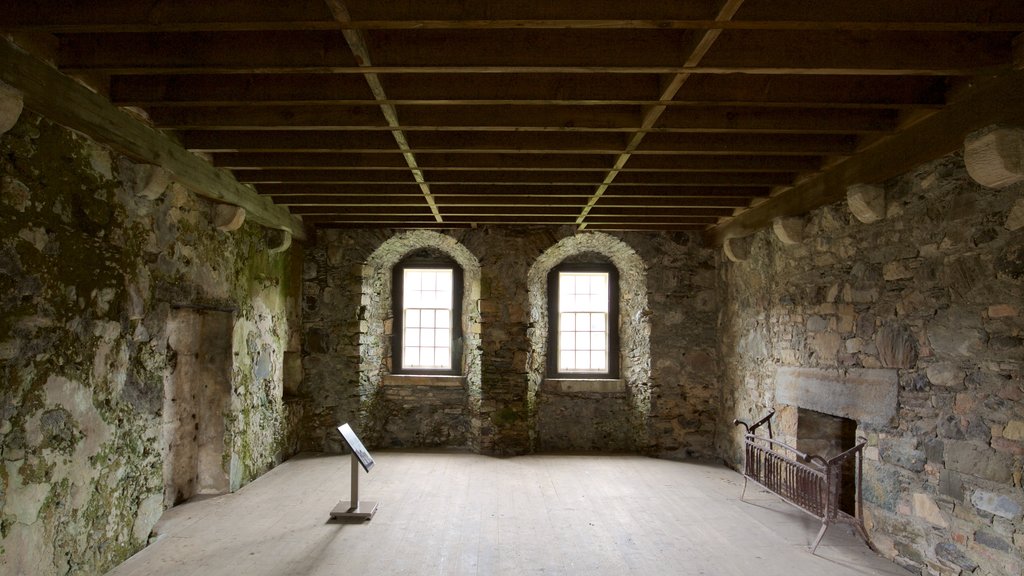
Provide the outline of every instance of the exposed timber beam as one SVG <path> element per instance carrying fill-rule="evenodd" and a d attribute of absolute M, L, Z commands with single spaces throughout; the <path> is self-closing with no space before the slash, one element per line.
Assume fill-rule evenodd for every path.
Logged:
<path fill-rule="evenodd" d="M 658 76 L 653 74 L 517 74 L 495 75 L 449 74 L 392 74 L 382 78 L 391 105 L 475 105 L 526 106 L 549 105 L 665 105 L 678 107 L 709 106 L 807 107 L 867 109 L 894 109 L 943 106 L 946 83 L 940 78 L 928 77 L 859 76 L 818 77 L 814 76 L 703 75 L 690 81 L 687 90 L 672 101 L 656 101 L 659 88 Z M 200 107 L 238 105 L 260 106 L 345 104 L 350 105 L 378 105 L 363 78 L 353 74 L 305 74 L 128 75 L 111 77 L 110 96 L 113 103 L 128 106 Z"/>
<path fill-rule="evenodd" d="M 417 163 L 416 157 L 411 150 L 394 105 L 385 103 L 388 99 L 383 85 L 378 75 L 372 72 L 366 72 L 364 77 L 375 99 L 381 102 L 380 109 L 388 125 L 391 129 L 391 133 L 422 193 L 425 200 L 437 222 L 442 222 L 443 219 L 431 194 L 430 187 Z M 366 38 L 361 31 L 353 29 L 344 29 L 343 34 L 357 63 L 363 67 L 373 66 Z M 348 10 L 343 0 L 326 0 L 326 4 L 336 21 L 340 23 L 351 21 Z"/>
<path fill-rule="evenodd" d="M 13 3 L 4 18 L 11 29 L 58 33 L 265 30 L 269 29 L 330 30 L 340 27 L 367 30 L 390 29 L 499 29 L 503 28 L 572 29 L 670 29 L 674 28 L 876 30 L 949 30 L 994 31 L 1019 27 L 1020 15 L 1009 0 L 974 0 L 969 3 L 953 0 L 860 0 L 852 10 L 849 2 L 830 0 L 814 2 L 787 0 L 756 5 L 745 11 L 743 19 L 723 22 L 713 19 L 704 3 L 681 3 L 652 0 L 633 0 L 627 3 L 546 2 L 542 0 L 529 0 L 503 4 L 485 3 L 479 5 L 451 0 L 401 4 L 373 2 L 352 2 L 356 18 L 344 23 L 334 23 L 320 1 L 296 0 L 286 3 L 255 3 L 238 0 L 203 2 L 159 0 L 122 4 L 95 0 L 81 5 L 53 0 Z"/>
<path fill-rule="evenodd" d="M 689 45 L 700 30 L 566 30 L 556 34 L 541 30 L 381 30 L 364 42 L 374 61 L 358 61 L 337 31 L 181 33 L 163 34 L 80 34 L 63 37 L 59 54 L 61 69 L 67 73 L 120 74 L 161 74 L 346 73 L 357 74 L 432 73 L 507 73 L 722 74 L 726 73 L 839 75 L 962 76 L 1004 69 L 1012 60 L 1012 32 L 999 33 L 776 31 L 732 31 L 716 29 L 703 32 L 723 39 L 700 65 L 684 66 L 679 57 L 679 47 Z M 253 50 L 252 46 L 274 46 L 274 50 Z M 358 35 L 363 36 L 362 30 L 344 30 Z"/>
<path fill-rule="evenodd" d="M 1024 83 L 1024 72 L 1014 71 L 990 77 L 979 77 L 950 96 L 950 105 L 942 111 L 929 116 L 888 137 L 882 138 L 826 170 L 710 229 L 707 236 L 709 242 L 719 246 L 728 238 L 745 236 L 771 224 L 775 218 L 800 215 L 816 208 L 844 200 L 849 186 L 861 183 L 879 183 L 903 173 L 922 163 L 953 152 L 961 148 L 967 135 L 991 124 L 1019 124 L 1024 121 L 1024 98 L 1020 98 L 1020 88 Z"/>
<path fill-rule="evenodd" d="M 243 207 L 254 221 L 266 227 L 285 230 L 298 239 L 305 239 L 302 221 L 293 217 L 286 208 L 276 206 L 270 201 L 257 195 L 252 189 L 237 182 L 231 174 L 215 167 L 185 149 L 164 133 L 145 125 L 72 79 L 23 51 L 5 39 L 0 39 L 0 80 L 16 88 L 23 95 L 25 106 L 57 123 L 78 131 L 136 160 L 162 167 L 178 182 L 198 194 L 217 201 Z"/>
<path fill-rule="evenodd" d="M 615 180 L 622 168 L 627 164 L 633 153 L 640 145 L 648 130 L 658 124 L 666 109 L 664 105 L 656 105 L 648 108 L 644 113 L 639 129 L 633 134 L 622 153 L 617 157 L 612 167 L 606 174 L 603 180 L 597 187 L 592 197 L 581 211 L 576 221 L 579 230 L 584 230 L 587 225 L 587 218 L 608 188 Z M 697 66 L 722 32 L 718 29 L 706 30 L 690 53 L 683 65 L 691 68 Z M 658 101 L 672 101 L 691 74 L 681 71 L 666 80 L 661 88 Z M 733 18 L 744 0 L 727 0 L 716 16 L 715 21 L 727 21 Z"/>

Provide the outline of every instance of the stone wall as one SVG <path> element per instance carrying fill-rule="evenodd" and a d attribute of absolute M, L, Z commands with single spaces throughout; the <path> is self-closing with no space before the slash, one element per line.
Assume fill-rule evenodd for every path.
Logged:
<path fill-rule="evenodd" d="M 868 439 L 864 494 L 869 530 L 876 547 L 899 563 L 925 574 L 987 573 L 1018 576 L 1024 568 L 1024 495 L 1021 478 L 1024 462 L 1024 232 L 1021 228 L 1022 185 L 999 191 L 982 188 L 968 177 L 959 156 L 950 156 L 886 183 L 887 218 L 869 225 L 856 221 L 844 203 L 817 210 L 807 218 L 803 242 L 784 246 L 769 229 L 756 234 L 749 261 L 721 264 L 723 382 L 720 448 L 727 461 L 737 466 L 741 459 L 739 432 L 728 424 L 735 417 L 750 421 L 776 408 L 783 438 L 794 441 L 796 404 L 804 402 L 792 392 L 817 380 L 823 386 L 884 385 L 888 371 L 894 373 L 895 395 L 878 394 L 864 402 L 895 402 L 860 415 L 858 433 Z M 816 411 L 829 404 L 819 398 L 806 398 Z M 794 387 L 793 376 L 806 379 Z"/>
<path fill-rule="evenodd" d="M 298 249 L 271 256 L 264 230 L 250 224 L 229 235 L 212 226 L 213 206 L 175 185 L 155 199 L 138 194 L 148 172 L 104 148 L 26 112 L 12 130 L 0 137 L 0 477 L 0 572 L 7 574 L 103 573 L 145 545 L 164 508 L 164 463 L 174 422 L 164 415 L 165 390 L 180 359 L 168 341 L 185 337 L 173 319 L 181 309 L 218 311 L 230 318 L 227 342 L 215 342 L 230 355 L 222 434 L 221 474 L 234 490 L 271 467 L 298 447 L 289 427 L 302 417 L 281 400 L 284 350 L 297 348 Z"/>
<path fill-rule="evenodd" d="M 571 229 L 486 228 L 442 234 L 427 232 L 387 234 L 379 231 L 323 230 L 307 253 L 304 290 L 305 317 L 304 390 L 312 409 L 310 449 L 340 450 L 332 427 L 349 420 L 375 446 L 463 446 L 488 454 L 517 454 L 537 449 L 538 392 L 542 378 L 546 315 L 543 303 L 544 286 L 535 281 L 564 258 L 587 250 L 606 254 L 625 275 L 623 317 L 623 379 L 632 384 L 629 393 L 566 394 L 548 397 L 551 418 L 544 428 L 561 439 L 558 449 L 593 450 L 603 448 L 601 438 L 627 439 L 613 447 L 675 457 L 710 456 L 713 452 L 717 395 L 716 310 L 714 252 L 701 246 L 695 234 L 573 234 Z M 478 336 L 470 350 L 463 413 L 455 412 L 462 397 L 437 408 L 450 415 L 451 431 L 426 434 L 417 426 L 394 425 L 398 420 L 408 420 L 412 396 L 424 387 L 398 392 L 389 381 L 380 393 L 387 362 L 387 348 L 378 341 L 387 337 L 390 323 L 390 267 L 411 250 L 431 242 L 451 254 L 465 267 L 474 267 L 478 285 L 467 285 L 469 325 L 465 333 Z M 607 418 L 616 418 L 615 430 L 603 436 L 580 432 L 608 426 Z M 464 417 L 469 420 L 468 434 L 460 431 Z M 641 419 L 621 417 L 622 413 L 644 415 Z"/>

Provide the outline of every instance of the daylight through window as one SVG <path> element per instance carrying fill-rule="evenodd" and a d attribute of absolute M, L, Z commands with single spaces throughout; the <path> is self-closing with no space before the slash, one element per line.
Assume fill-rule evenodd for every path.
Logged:
<path fill-rule="evenodd" d="M 609 308 L 609 274 L 605 272 L 560 272 L 558 283 L 559 288 L 558 301 L 559 318 L 558 327 L 558 372 L 589 372 L 602 373 L 608 371 L 609 332 L 608 328 Z"/>
<path fill-rule="evenodd" d="M 453 274 L 451 269 L 431 269 L 409 268 L 404 270 L 403 287 L 403 331 L 401 364 L 404 369 L 450 370 L 452 366 Z"/>

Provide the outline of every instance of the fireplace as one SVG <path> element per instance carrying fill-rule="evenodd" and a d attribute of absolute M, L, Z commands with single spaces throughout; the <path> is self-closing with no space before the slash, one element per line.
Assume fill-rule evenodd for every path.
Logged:
<path fill-rule="evenodd" d="M 828 460 L 854 447 L 856 443 L 857 422 L 851 419 L 823 413 L 808 409 L 797 408 L 796 449 L 807 454 L 820 456 Z M 856 514 L 856 470 L 854 461 L 849 459 L 843 467 L 839 492 L 839 509 L 851 515 Z"/>

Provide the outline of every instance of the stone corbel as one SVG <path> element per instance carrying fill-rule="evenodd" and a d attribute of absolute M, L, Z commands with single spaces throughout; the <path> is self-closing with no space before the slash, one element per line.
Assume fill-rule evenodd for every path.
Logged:
<path fill-rule="evenodd" d="M 13 128 L 19 119 L 24 107 L 23 97 L 21 93 L 12 87 L 0 81 L 0 136 Z"/>
<path fill-rule="evenodd" d="M 244 208 L 237 206 L 226 204 L 221 204 L 216 207 L 215 216 L 215 225 L 220 231 L 230 232 L 238 230 L 244 222 L 246 217 L 246 212 Z"/>
<path fill-rule="evenodd" d="M 285 252 L 290 248 L 292 241 L 292 234 L 286 230 L 280 230 L 279 232 L 281 235 L 279 244 L 275 246 L 271 246 L 268 253 L 275 254 Z"/>
<path fill-rule="evenodd" d="M 777 238 L 784 244 L 791 245 L 803 242 L 804 228 L 804 219 L 800 217 L 778 217 L 773 222 L 773 230 Z"/>
<path fill-rule="evenodd" d="M 170 174 L 164 169 L 159 166 L 151 165 L 140 166 L 140 174 L 137 195 L 151 200 L 155 200 L 164 194 L 171 182 Z"/>
<path fill-rule="evenodd" d="M 1001 189 L 1024 180 L 1024 128 L 993 125 L 970 134 L 965 138 L 964 159 L 968 173 L 977 183 L 990 188 Z"/>
<path fill-rule="evenodd" d="M 734 237 L 726 239 L 723 245 L 723 249 L 726 256 L 730 261 L 736 263 L 745 261 L 749 259 L 753 242 L 753 236 L 745 237 Z"/>
<path fill-rule="evenodd" d="M 884 187 L 866 184 L 856 184 L 847 188 L 847 200 L 850 211 L 862 223 L 869 224 L 884 219 L 886 215 L 886 197 Z"/>
<path fill-rule="evenodd" d="M 1024 228 L 1024 197 L 1016 201 L 1004 225 L 1005 228 L 1011 231 L 1015 231 Z"/>

